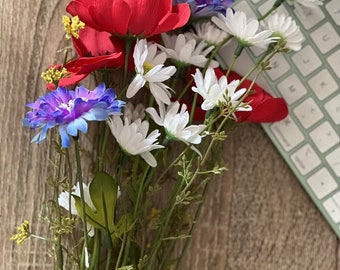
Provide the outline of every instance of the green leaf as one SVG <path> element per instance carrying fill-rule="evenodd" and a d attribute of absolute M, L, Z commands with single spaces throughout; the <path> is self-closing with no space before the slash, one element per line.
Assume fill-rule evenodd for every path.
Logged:
<path fill-rule="evenodd" d="M 105 228 L 111 232 L 115 229 L 114 220 L 115 209 L 117 198 L 118 185 L 116 182 L 110 175 L 104 172 L 97 172 L 94 177 L 89 187 L 89 191 L 92 202 L 95 207 L 95 211 L 91 209 L 87 204 L 86 209 L 87 222 L 96 228 L 101 229 L 105 229 Z M 81 207 L 81 202 L 79 197 L 74 196 L 76 203 L 77 212 L 82 214 Z"/>

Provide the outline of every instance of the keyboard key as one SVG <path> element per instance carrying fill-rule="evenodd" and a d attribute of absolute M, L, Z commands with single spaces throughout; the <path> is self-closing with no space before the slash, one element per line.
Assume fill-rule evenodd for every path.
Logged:
<path fill-rule="evenodd" d="M 270 61 L 270 65 L 271 69 L 267 71 L 266 72 L 270 78 L 271 80 L 275 81 L 291 69 L 290 65 L 287 61 L 282 54 L 278 54 L 273 57 L 274 58 Z"/>
<path fill-rule="evenodd" d="M 340 78 L 340 49 L 338 50 L 327 58 L 327 61 L 338 78 Z"/>
<path fill-rule="evenodd" d="M 326 168 L 322 168 L 317 172 L 307 179 L 307 182 L 310 187 L 318 199 L 321 199 L 335 190 L 338 186 L 337 182 L 334 180 L 332 176 Z"/>
<path fill-rule="evenodd" d="M 338 148 L 326 156 L 326 160 L 327 162 L 330 166 L 336 175 L 336 176 L 340 177 L 340 145 Z"/>
<path fill-rule="evenodd" d="M 308 75 L 322 65 L 322 63 L 315 51 L 314 51 L 310 45 L 308 45 L 302 48 L 302 49 L 292 56 L 292 59 L 294 63 L 303 76 L 307 76 Z"/>
<path fill-rule="evenodd" d="M 336 125 L 339 125 L 340 123 L 340 94 L 333 98 L 325 104 L 325 108 L 328 113 Z"/>
<path fill-rule="evenodd" d="M 330 15 L 333 19 L 336 24 L 339 25 L 340 25 L 340 7 L 338 1 L 336 4 L 336 1 L 331 1 L 330 3 L 326 4 L 326 8 Z"/>
<path fill-rule="evenodd" d="M 335 30 L 329 22 L 327 22 L 310 34 L 313 40 L 316 44 L 321 53 L 325 54 L 326 53 L 340 44 L 340 40 L 339 36 Z"/>
<path fill-rule="evenodd" d="M 328 70 L 324 69 L 311 78 L 308 82 L 309 85 L 319 100 L 323 100 L 337 90 L 338 90 L 338 84 L 330 74 Z"/>
<path fill-rule="evenodd" d="M 306 144 L 298 150 L 293 154 L 292 154 L 290 158 L 295 165 L 296 167 L 302 175 L 305 175 L 310 172 L 322 163 L 319 157 L 311 146 L 310 144 Z"/>
<path fill-rule="evenodd" d="M 270 127 L 271 130 L 281 145 L 285 150 L 286 151 L 290 151 L 305 139 L 305 137 L 296 124 L 291 118 L 289 115 L 288 117 L 281 121 L 273 123 Z"/>
<path fill-rule="evenodd" d="M 332 197 L 324 201 L 323 206 L 329 215 L 335 223 L 336 223 L 340 222 L 340 208 L 338 204 L 337 204 L 333 198 L 334 197 Z M 337 192 L 336 196 L 338 194 Z"/>
<path fill-rule="evenodd" d="M 324 122 L 312 131 L 311 131 L 309 135 L 321 153 L 325 152 L 338 143 L 339 143 L 340 139 L 339 136 L 332 126 L 331 126 L 329 122 Z"/>
<path fill-rule="evenodd" d="M 235 5 L 234 4 L 234 9 L 237 11 L 241 11 L 245 13 L 246 13 L 247 17 L 252 18 L 257 18 L 256 14 L 253 11 L 250 7 L 248 3 L 245 1 L 240 1 L 240 2 Z"/>
<path fill-rule="evenodd" d="M 293 111 L 296 116 L 297 117 L 304 128 L 307 129 L 319 121 L 319 120 L 323 118 L 323 114 L 319 107 L 316 103 L 312 98 L 309 98 L 305 100 L 294 109 Z"/>
<path fill-rule="evenodd" d="M 297 101 L 304 96 L 307 92 L 306 88 L 296 74 L 292 74 L 278 84 L 277 87 L 280 92 L 282 96 L 288 104 L 292 104 Z"/>
<path fill-rule="evenodd" d="M 321 7 L 315 7 L 317 8 L 309 9 L 304 9 L 308 12 L 305 12 L 305 16 L 301 16 L 299 13 L 295 12 L 299 21 L 304 27 L 307 30 L 311 29 L 311 28 L 319 23 L 325 16 L 325 15 L 321 9 L 319 8 Z"/>

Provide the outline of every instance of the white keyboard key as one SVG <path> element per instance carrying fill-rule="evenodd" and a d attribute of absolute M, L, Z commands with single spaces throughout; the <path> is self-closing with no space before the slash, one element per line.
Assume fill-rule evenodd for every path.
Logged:
<path fill-rule="evenodd" d="M 340 123 L 340 94 L 333 98 L 325 104 L 325 108 L 328 113 L 336 125 L 339 125 Z"/>
<path fill-rule="evenodd" d="M 335 92 L 338 88 L 339 87 L 337 83 L 334 79 L 330 74 L 328 70 L 324 69 L 311 78 L 308 82 L 309 85 L 319 100 L 323 100 L 330 95 Z"/>
<path fill-rule="evenodd" d="M 245 1 L 241 1 L 235 5 L 234 5 L 233 9 L 237 11 L 241 11 L 245 13 L 246 13 L 247 17 L 250 18 L 257 18 L 256 14 L 253 11 L 250 7 L 248 3 Z"/>
<path fill-rule="evenodd" d="M 290 157 L 293 162 L 302 175 L 305 175 L 310 172 L 322 163 L 319 157 L 311 146 L 312 145 L 306 144 L 298 150 L 293 154 Z"/>
<path fill-rule="evenodd" d="M 271 130 L 277 139 L 285 150 L 285 151 L 289 151 L 291 150 L 305 139 L 305 137 L 296 124 L 291 118 L 289 115 L 288 117 L 281 121 L 273 123 L 270 127 Z"/>
<path fill-rule="evenodd" d="M 315 8 L 305 9 L 306 11 L 304 15 L 306 16 L 300 16 L 302 15 L 297 12 L 295 12 L 299 21 L 304 27 L 307 30 L 311 29 L 311 28 L 319 23 L 325 16 L 325 15 L 322 10 L 318 7 Z"/>
<path fill-rule="evenodd" d="M 271 80 L 275 81 L 291 69 L 290 65 L 287 61 L 282 54 L 278 54 L 273 57 L 274 58 L 270 61 L 270 65 L 271 69 L 267 71 L 266 72 L 270 78 Z"/>
<path fill-rule="evenodd" d="M 326 53 L 340 44 L 340 40 L 339 36 L 335 30 L 329 22 L 327 22 L 310 34 L 313 40 L 316 44 L 321 53 L 325 54 Z"/>
<path fill-rule="evenodd" d="M 323 206 L 329 215 L 335 223 L 336 223 L 340 222 L 340 210 L 339 205 L 337 205 L 332 197 L 328 199 L 323 203 Z"/>
<path fill-rule="evenodd" d="M 327 162 L 330 166 L 336 175 L 336 176 L 340 177 L 340 145 L 338 148 L 326 156 L 326 160 Z"/>
<path fill-rule="evenodd" d="M 325 152 L 338 143 L 339 143 L 340 139 L 338 134 L 337 133 L 329 123 L 330 122 L 324 122 L 312 131 L 309 134 L 311 138 L 322 154 L 323 153 Z"/>
<path fill-rule="evenodd" d="M 306 88 L 296 74 L 292 74 L 278 84 L 277 87 L 280 92 L 282 96 L 288 104 L 292 104 L 297 101 L 304 96 L 307 92 Z"/>
<path fill-rule="evenodd" d="M 330 3 L 326 4 L 326 8 L 330 15 L 333 19 L 337 25 L 340 25 L 340 7 L 338 1 L 336 4 L 336 1 L 331 1 Z"/>
<path fill-rule="evenodd" d="M 295 107 L 293 111 L 296 116 L 297 117 L 304 128 L 307 129 L 316 123 L 321 119 L 323 118 L 323 114 L 319 107 L 316 103 L 312 98 L 308 98 L 296 107 Z"/>
<path fill-rule="evenodd" d="M 338 50 L 327 58 L 327 61 L 338 78 L 340 78 L 340 49 Z"/>
<path fill-rule="evenodd" d="M 326 168 L 322 168 L 317 172 L 307 179 L 307 182 L 310 187 L 313 191 L 317 198 L 320 199 L 324 198 L 325 196 L 329 194 L 337 188 L 338 186 L 337 182 L 334 180 L 332 176 Z"/>
<path fill-rule="evenodd" d="M 315 51 L 314 51 L 310 45 L 308 45 L 302 48 L 302 49 L 292 56 L 292 59 L 294 63 L 297 67 L 303 76 L 307 76 L 308 75 L 322 65 L 322 63 Z"/>

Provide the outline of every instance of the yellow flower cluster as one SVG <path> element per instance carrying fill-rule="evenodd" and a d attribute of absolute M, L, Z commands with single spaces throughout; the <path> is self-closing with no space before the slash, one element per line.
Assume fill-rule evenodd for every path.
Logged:
<path fill-rule="evenodd" d="M 84 29 L 85 25 L 82 21 L 81 22 L 78 16 L 75 16 L 71 18 L 65 15 L 64 17 L 63 15 L 63 20 L 64 28 L 66 32 L 66 38 L 69 39 L 72 37 L 76 38 L 77 40 L 79 37 L 79 29 Z"/>
<path fill-rule="evenodd" d="M 29 223 L 26 219 L 20 226 L 17 226 L 17 231 L 19 232 L 15 234 L 9 239 L 15 241 L 19 245 L 23 243 L 30 235 L 30 228 Z"/>
<path fill-rule="evenodd" d="M 44 80 L 45 82 L 49 83 L 53 83 L 58 82 L 61 78 L 65 76 L 67 72 L 66 68 L 63 67 L 61 68 L 57 66 L 51 66 L 44 72 L 42 72 L 41 76 Z"/>

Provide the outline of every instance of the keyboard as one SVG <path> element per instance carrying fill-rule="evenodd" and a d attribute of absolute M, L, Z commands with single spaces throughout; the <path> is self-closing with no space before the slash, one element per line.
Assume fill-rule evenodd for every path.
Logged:
<path fill-rule="evenodd" d="M 340 0 L 331 0 L 314 9 L 306 9 L 302 15 L 290 5 L 286 3 L 278 8 L 277 12 L 289 14 L 296 21 L 305 37 L 302 49 L 296 52 L 292 51 L 288 53 L 275 56 L 271 62 L 272 69 L 263 74 L 257 83 L 274 96 L 279 96 L 285 99 L 289 108 L 289 116 L 281 121 L 269 124 L 262 124 L 263 128 L 296 176 L 299 181 L 339 238 L 340 238 L 340 36 Z M 264 14 L 273 6 L 274 0 L 240 0 L 234 2 L 234 9 L 244 11 L 248 16 L 257 17 Z M 258 57 L 260 53 L 259 49 L 249 48 L 242 53 L 241 57 L 234 69 L 238 72 L 245 75 L 244 67 L 251 67 Z M 230 51 L 229 46 L 237 46 L 231 43 L 227 45 L 226 51 Z M 226 56 L 226 63 L 231 60 Z"/>

